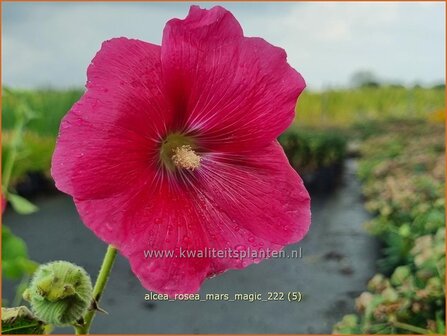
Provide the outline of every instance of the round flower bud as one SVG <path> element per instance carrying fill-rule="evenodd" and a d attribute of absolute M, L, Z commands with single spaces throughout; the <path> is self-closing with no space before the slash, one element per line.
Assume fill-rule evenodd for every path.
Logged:
<path fill-rule="evenodd" d="M 397 286 L 402 285 L 407 278 L 411 275 L 411 270 L 409 266 L 400 266 L 396 268 L 391 277 L 391 282 L 392 284 Z"/>
<path fill-rule="evenodd" d="M 398 294 L 394 289 L 390 287 L 391 288 L 386 288 L 382 293 L 382 295 L 385 301 L 386 302 L 390 303 L 395 302 L 398 300 Z"/>
<path fill-rule="evenodd" d="M 33 275 L 30 285 L 23 294 L 24 299 L 30 302 L 32 310 L 36 317 L 47 323 L 57 325 L 64 325 L 76 323 L 84 314 L 92 301 L 92 285 L 90 277 L 83 268 L 71 263 L 64 261 L 55 261 L 40 266 Z"/>
<path fill-rule="evenodd" d="M 373 294 L 372 294 L 368 292 L 364 292 L 355 300 L 355 304 L 356 308 L 359 312 L 364 312 L 371 304 L 374 298 Z"/>
<path fill-rule="evenodd" d="M 400 236 L 405 238 L 410 236 L 411 234 L 411 228 L 409 224 L 403 224 L 399 229 L 398 231 Z"/>
<path fill-rule="evenodd" d="M 367 286 L 369 290 L 373 292 L 378 293 L 382 292 L 384 289 L 388 287 L 388 283 L 384 276 L 381 274 L 377 274 L 369 281 Z"/>
<path fill-rule="evenodd" d="M 429 296 L 434 297 L 443 297 L 443 285 L 441 281 L 438 277 L 433 277 L 428 280 L 426 288 L 429 295 Z"/>

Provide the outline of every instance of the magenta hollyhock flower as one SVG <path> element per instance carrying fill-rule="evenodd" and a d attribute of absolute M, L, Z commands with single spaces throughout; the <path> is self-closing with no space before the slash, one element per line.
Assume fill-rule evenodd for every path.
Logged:
<path fill-rule="evenodd" d="M 104 42 L 88 69 L 87 91 L 63 119 L 52 165 L 52 174 L 59 189 L 72 196 L 84 223 L 102 240 L 115 246 L 130 262 L 133 271 L 147 289 L 169 294 L 197 292 L 205 279 L 229 269 L 241 269 L 266 257 L 268 251 L 276 251 L 303 238 L 310 226 L 310 199 L 301 179 L 291 167 L 276 138 L 293 122 L 296 100 L 306 85 L 301 75 L 287 64 L 285 51 L 273 46 L 262 39 L 245 37 L 239 24 L 230 12 L 221 7 L 205 10 L 193 5 L 186 19 L 171 19 L 165 27 L 161 46 L 133 39 L 117 38 Z M 159 251 L 149 256 L 147 251 Z M 242 257 L 250 249 L 250 256 Z"/>

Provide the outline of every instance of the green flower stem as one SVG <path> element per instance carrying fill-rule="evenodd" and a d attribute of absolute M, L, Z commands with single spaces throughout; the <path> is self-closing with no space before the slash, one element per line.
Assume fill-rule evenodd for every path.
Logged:
<path fill-rule="evenodd" d="M 424 329 L 419 327 L 404 323 L 396 321 L 395 321 L 391 323 L 394 327 L 408 331 L 413 333 L 422 334 L 427 334 L 430 332 L 426 329 Z"/>
<path fill-rule="evenodd" d="M 117 250 L 111 245 L 109 245 L 103 260 L 93 291 L 93 296 L 92 309 L 88 311 L 84 317 L 84 324 L 81 326 L 75 326 L 76 334 L 80 335 L 89 333 L 89 330 L 97 309 L 96 309 L 106 285 L 115 259 L 117 254 Z"/>

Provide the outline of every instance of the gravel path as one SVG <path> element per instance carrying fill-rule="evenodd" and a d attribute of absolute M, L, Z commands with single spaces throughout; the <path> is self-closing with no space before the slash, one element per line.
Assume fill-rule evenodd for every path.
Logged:
<path fill-rule="evenodd" d="M 347 160 L 342 184 L 336 191 L 323 195 L 313 195 L 312 200 L 313 223 L 310 232 L 301 243 L 288 247 L 286 251 L 301 249 L 302 258 L 268 260 L 241 271 L 231 271 L 205 282 L 201 291 L 202 297 L 207 293 L 219 293 L 233 295 L 237 293 L 258 293 L 267 299 L 268 292 L 302 292 L 302 302 L 274 301 L 267 302 L 257 301 L 251 302 L 243 301 L 171 302 L 145 301 L 146 291 L 133 276 L 125 259 L 119 255 L 101 305 L 110 315 L 98 314 L 93 324 L 92 333 L 103 333 L 330 333 L 332 325 L 345 314 L 353 311 L 354 298 L 364 289 L 367 281 L 374 274 L 377 247 L 375 241 L 364 232 L 361 224 L 369 217 L 363 209 L 359 183 L 355 177 L 355 161 Z M 63 196 L 55 196 L 35 200 L 41 211 L 29 216 L 19 216 L 9 210 L 5 214 L 3 222 L 27 242 L 30 254 L 37 262 L 45 262 L 56 259 L 65 259 L 83 266 L 90 274 L 95 275 L 99 268 L 106 246 L 82 225 L 70 198 Z M 13 295 L 13 285 L 4 279 L 3 296 L 9 300 Z M 72 328 L 60 328 L 57 332 L 72 333 Z"/>

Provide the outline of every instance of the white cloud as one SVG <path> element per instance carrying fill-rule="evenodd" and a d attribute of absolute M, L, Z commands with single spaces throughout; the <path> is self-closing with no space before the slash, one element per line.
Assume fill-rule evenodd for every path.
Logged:
<path fill-rule="evenodd" d="M 429 82 L 444 80 L 445 68 L 444 3 L 367 3 L 226 3 L 222 5 L 231 10 L 242 24 L 247 35 L 260 36 L 272 43 L 285 48 L 289 56 L 289 62 L 303 74 L 310 87 L 319 88 L 329 85 L 345 84 L 354 71 L 362 69 L 373 70 L 380 78 L 400 80 L 410 84 L 416 81 Z M 185 17 L 189 4 L 182 3 L 5 3 L 3 13 L 3 82 L 8 85 L 22 87 L 34 87 L 43 85 L 60 86 L 82 86 L 85 80 L 85 70 L 103 40 L 118 36 L 133 37 L 160 44 L 162 31 L 166 21 L 173 17 Z M 211 2 L 200 6 L 211 7 Z"/>
<path fill-rule="evenodd" d="M 266 17 L 261 20 L 255 16 L 249 19 L 250 34 L 255 34 L 263 31 L 263 27 L 268 40 L 276 41 L 287 49 L 290 62 L 302 72 L 310 86 L 318 87 L 345 83 L 353 72 L 360 69 L 370 69 L 384 79 L 399 80 L 409 83 L 420 81 L 430 82 L 444 79 L 445 67 L 445 38 L 444 29 L 445 21 L 443 4 L 395 3 L 316 3 L 296 7 L 284 13 L 283 17 Z"/>

